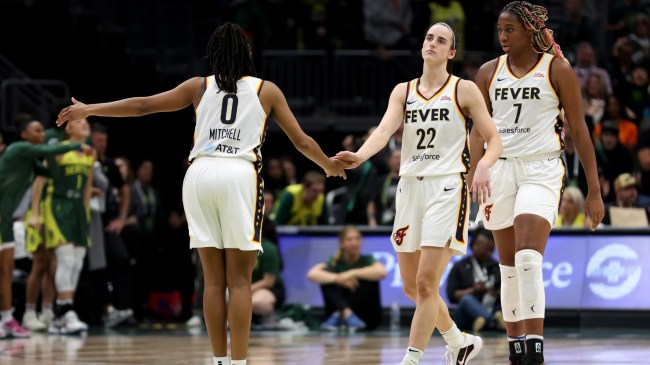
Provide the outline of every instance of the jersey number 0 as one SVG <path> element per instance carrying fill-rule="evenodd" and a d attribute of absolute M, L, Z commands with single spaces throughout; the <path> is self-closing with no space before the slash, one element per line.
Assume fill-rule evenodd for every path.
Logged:
<path fill-rule="evenodd" d="M 228 94 L 224 96 L 221 109 L 221 122 L 224 124 L 233 124 L 236 119 L 238 103 L 238 98 L 236 94 Z M 228 107 L 232 99 L 231 109 L 229 114 L 228 111 Z"/>

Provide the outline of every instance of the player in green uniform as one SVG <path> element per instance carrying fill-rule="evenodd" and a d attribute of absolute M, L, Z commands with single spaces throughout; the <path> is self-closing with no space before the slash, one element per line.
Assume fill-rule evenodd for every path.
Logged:
<path fill-rule="evenodd" d="M 28 337 L 30 332 L 22 328 L 12 316 L 11 280 L 14 266 L 14 249 L 13 214 L 19 204 L 22 197 L 33 181 L 35 173 L 45 173 L 45 169 L 37 160 L 47 157 L 73 150 L 91 150 L 89 146 L 78 143 L 56 146 L 42 145 L 44 138 L 44 129 L 40 122 L 32 120 L 20 123 L 18 132 L 22 140 L 11 144 L 7 149 L 0 160 L 0 299 L 0 338 L 9 336 L 18 337 Z"/>
<path fill-rule="evenodd" d="M 46 197 L 43 207 L 43 213 L 45 228 L 45 242 L 48 249 L 54 250 L 57 264 L 55 276 L 55 284 L 57 291 L 55 318 L 50 324 L 48 332 L 55 334 L 71 334 L 85 331 L 89 328 L 84 322 L 80 321 L 73 309 L 73 299 L 86 252 L 89 245 L 89 204 L 92 182 L 94 156 L 74 151 L 63 154 L 48 158 L 48 169 L 50 173 Z M 60 144 L 64 145 L 83 142 L 91 132 L 87 120 L 80 120 L 69 124 L 66 130 L 69 138 Z"/>

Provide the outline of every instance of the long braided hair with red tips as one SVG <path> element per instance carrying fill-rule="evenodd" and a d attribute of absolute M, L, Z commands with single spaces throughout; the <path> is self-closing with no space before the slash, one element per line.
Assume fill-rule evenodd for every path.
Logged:
<path fill-rule="evenodd" d="M 559 46 L 555 41 L 553 35 L 553 31 L 545 26 L 545 23 L 548 19 L 548 10 L 542 6 L 532 4 L 526 1 L 513 1 L 503 8 L 502 12 L 510 12 L 518 16 L 526 29 L 533 31 L 531 38 L 532 48 L 538 53 L 547 53 L 552 54 L 561 59 L 566 60 Z"/>

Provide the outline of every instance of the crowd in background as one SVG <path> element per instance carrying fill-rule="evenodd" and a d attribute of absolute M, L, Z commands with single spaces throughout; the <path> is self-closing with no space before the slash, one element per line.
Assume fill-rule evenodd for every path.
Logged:
<path fill-rule="evenodd" d="M 93 122 L 89 142 L 96 151 L 98 173 L 106 175 L 104 184 L 96 176 L 92 190 L 91 245 L 84 267 L 75 304 L 80 317 L 91 325 L 143 321 L 149 318 L 181 317 L 190 319 L 189 325 L 201 324 L 201 267 L 188 249 L 187 229 L 182 210 L 167 210 L 165 197 L 156 188 L 154 164 L 150 159 L 133 164 L 127 156 L 107 157 L 109 129 Z M 638 0 L 612 1 L 568 0 L 561 3 L 564 13 L 552 13 L 556 39 L 576 71 L 581 83 L 585 115 L 596 150 L 603 199 L 608 207 L 603 225 L 648 227 L 650 212 L 650 26 L 648 2 Z M 458 30 L 460 42 L 458 46 L 463 77 L 473 79 L 482 60 L 467 51 L 495 51 L 494 21 L 504 2 L 397 0 L 334 1 L 320 0 L 270 1 L 250 0 L 227 3 L 231 19 L 245 28 L 257 52 L 262 49 L 375 49 L 379 58 L 388 57 L 388 49 L 419 49 L 424 30 L 433 22 L 445 21 Z M 262 323 L 273 321 L 272 312 L 283 303 L 285 294 L 275 225 L 321 225 L 392 226 L 395 214 L 395 195 L 399 178 L 401 130 L 394 135 L 385 149 L 356 169 L 349 171 L 347 180 L 328 190 L 324 173 L 309 169 L 299 170 L 290 151 L 264 150 L 265 212 L 264 255 L 260 257 L 253 292 L 254 311 Z M 322 285 L 328 316 L 323 328 L 330 329 L 345 325 L 352 328 L 376 327 L 377 318 L 358 318 L 352 289 L 360 288 L 375 296 L 373 283 L 382 278 L 381 268 L 369 257 L 359 256 L 360 234 L 352 227 L 341 232 L 341 249 L 309 272 L 309 278 Z M 566 167 L 566 185 L 557 226 L 587 229 L 590 220 L 583 213 L 587 184 L 569 129 L 565 129 L 565 149 L 561 155 Z M 483 297 L 498 285 L 485 286 L 450 289 L 450 300 L 484 314 L 471 316 L 466 327 L 500 326 L 498 306 Z M 347 135 L 340 141 L 341 150 L 356 151 L 373 129 L 362 135 Z M 372 266 L 376 271 L 362 277 L 342 272 Z M 476 258 L 486 273 L 485 283 L 494 264 L 486 258 Z M 32 262 L 18 255 L 17 267 L 28 273 Z M 0 159 L 11 141 L 0 133 Z M 14 294 L 15 307 L 22 309 L 24 298 Z M 59 143 L 54 132 L 45 143 Z M 479 290 L 475 298 L 462 298 Z M 495 249 L 487 243 L 484 252 Z M 467 268 L 475 264 L 468 257 Z M 197 285 L 191 283 L 196 272 Z M 194 318 L 190 310 L 193 297 Z M 359 237 L 345 238 L 350 233 Z"/>

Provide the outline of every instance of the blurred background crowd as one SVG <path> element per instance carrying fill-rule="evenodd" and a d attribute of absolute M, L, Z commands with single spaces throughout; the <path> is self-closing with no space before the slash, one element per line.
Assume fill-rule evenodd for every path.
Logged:
<path fill-rule="evenodd" d="M 421 72 L 420 49 L 424 33 L 433 22 L 444 21 L 458 30 L 458 54 L 453 62 L 454 74 L 473 80 L 481 64 L 501 54 L 496 37 L 496 18 L 507 1 L 439 0 L 227 0 L 209 1 L 147 0 L 31 1 L 1 1 L 0 28 L 0 79 L 2 86 L 0 117 L 0 159 L 9 144 L 20 139 L 18 125 L 29 118 L 51 128 L 57 112 L 73 95 L 83 103 L 156 93 L 172 87 L 188 77 L 208 73 L 203 57 L 208 38 L 214 28 L 227 20 L 242 25 L 250 39 L 259 76 L 279 84 L 303 128 L 320 143 L 327 154 L 357 149 L 379 122 L 394 84 L 416 78 Z M 187 229 L 180 200 L 180 189 L 193 129 L 193 112 L 189 110 L 168 115 L 159 115 L 136 120 L 92 120 L 89 141 L 96 150 L 99 162 L 109 170 L 110 187 L 96 196 L 128 209 L 125 220 L 104 239 L 106 264 L 85 266 L 78 293 L 79 316 L 92 325 L 105 323 L 112 310 L 122 311 L 118 321 L 142 322 L 149 318 L 183 318 L 189 325 L 200 323 L 200 266 L 188 247 Z M 604 225 L 648 227 L 650 202 L 650 4 L 645 0 L 534 0 L 549 9 L 549 26 L 581 82 L 585 117 L 596 149 L 603 198 L 608 206 Z M 329 180 L 290 148 L 287 138 L 271 123 L 263 150 L 266 212 L 265 239 L 277 246 L 276 225 L 318 225 L 391 226 L 395 215 L 395 195 L 399 174 L 401 130 L 394 135 L 386 149 L 348 174 L 348 180 Z M 569 130 L 565 129 L 566 186 L 557 226 L 584 229 L 589 223 L 582 209 L 587 185 Z M 282 302 L 281 257 L 271 249 L 277 257 L 259 266 L 267 268 L 258 274 L 259 288 L 270 291 L 255 298 L 261 322 L 268 321 L 272 308 Z M 342 249 L 315 271 L 328 267 L 330 273 L 352 268 L 359 259 L 370 267 L 375 262 L 344 253 L 345 229 L 341 235 Z M 328 312 L 348 308 L 346 319 L 354 313 L 348 297 L 324 288 Z M 483 324 L 471 318 L 466 326 L 499 325 L 498 310 L 490 306 Z M 344 289 L 361 285 L 350 273 L 336 282 Z M 31 263 L 29 257 L 17 259 L 17 268 L 28 274 Z M 97 295 L 97 283 L 108 283 L 108 296 Z M 461 287 L 449 292 L 451 300 L 462 301 Z M 478 302 L 497 285 L 479 288 Z M 310 271 L 309 278 L 319 283 L 319 273 Z M 381 280 L 381 268 L 375 267 L 374 280 Z M 17 293 L 14 300 L 18 309 L 24 297 Z M 355 319 L 374 327 L 373 318 Z M 119 213 L 103 219 L 108 226 Z M 340 322 L 328 317 L 329 326 Z M 350 260 L 340 265 L 341 256 Z"/>

